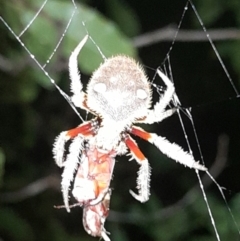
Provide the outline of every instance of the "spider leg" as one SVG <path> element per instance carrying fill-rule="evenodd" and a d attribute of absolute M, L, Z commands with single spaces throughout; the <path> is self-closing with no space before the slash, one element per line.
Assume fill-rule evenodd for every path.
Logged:
<path fill-rule="evenodd" d="M 68 191 L 70 184 L 73 179 L 75 171 L 77 168 L 79 161 L 79 157 L 81 153 L 84 139 L 88 136 L 94 135 L 94 131 L 96 130 L 97 126 L 97 121 L 90 121 L 82 124 L 76 128 L 66 131 L 62 132 L 56 139 L 53 150 L 54 157 L 56 162 L 58 166 L 63 167 L 64 165 L 64 170 L 62 176 L 62 189 L 64 204 L 68 212 L 70 212 L 68 201 Z M 73 139 L 73 140 L 69 147 L 69 153 L 64 162 L 64 154 L 65 150 L 64 145 L 69 139 Z"/>
<path fill-rule="evenodd" d="M 195 161 L 193 157 L 190 153 L 186 152 L 178 145 L 174 143 L 170 143 L 169 141 L 164 138 L 153 133 L 149 133 L 138 127 L 134 126 L 135 127 L 132 127 L 131 133 L 143 139 L 148 141 L 153 144 L 163 153 L 172 159 L 190 168 L 192 168 L 203 171 L 207 171 L 207 168 L 199 163 L 199 162 Z"/>
<path fill-rule="evenodd" d="M 80 76 L 78 68 L 78 62 L 77 58 L 81 50 L 86 42 L 88 38 L 88 36 L 87 34 L 74 50 L 71 55 L 69 59 L 69 73 L 71 81 L 71 83 L 70 87 L 72 94 L 73 92 L 72 100 L 75 106 L 86 109 L 85 108 L 83 104 L 85 98 L 85 94 L 82 89 L 83 89 L 83 85 L 82 85 Z"/>
<path fill-rule="evenodd" d="M 175 89 L 173 84 L 171 80 L 163 73 L 159 70 L 157 70 L 157 72 L 160 77 L 164 82 L 167 87 L 167 89 L 163 95 L 159 100 L 154 106 L 153 109 L 149 110 L 149 111 L 146 117 L 143 121 L 138 121 L 144 123 L 151 124 L 156 122 L 160 122 L 164 119 L 172 115 L 176 110 L 174 109 L 165 110 L 167 106 L 170 102 L 175 92 Z"/>
<path fill-rule="evenodd" d="M 67 135 L 67 131 L 63 131 L 65 132 L 62 132 L 57 136 L 53 145 L 53 150 L 54 159 L 56 163 L 59 167 L 62 167 L 64 164 L 64 158 L 65 147 L 64 149 L 65 143 L 71 138 Z"/>
<path fill-rule="evenodd" d="M 79 158 L 81 154 L 83 146 L 83 143 L 84 139 L 80 136 L 78 136 L 74 138 L 69 148 L 69 153 L 64 164 L 65 164 L 64 170 L 62 174 L 62 183 L 61 181 L 62 189 L 63 199 L 65 207 L 68 213 L 69 211 L 70 213 L 70 209 L 68 201 L 69 196 L 68 195 L 70 184 L 74 177 L 74 174 L 78 166 L 79 162 Z"/>
<path fill-rule="evenodd" d="M 60 167 L 63 167 L 64 165 L 64 155 L 65 149 L 64 147 L 66 142 L 71 139 L 75 137 L 79 134 L 83 135 L 81 136 L 86 136 L 90 134 L 91 134 L 93 126 L 93 122 L 89 121 L 82 124 L 76 128 L 66 131 L 60 133 L 60 135 L 56 137 L 55 141 L 53 145 L 53 153 L 56 164 Z"/>
<path fill-rule="evenodd" d="M 150 193 L 149 189 L 150 185 L 150 173 L 151 175 L 150 169 L 149 162 L 140 150 L 136 143 L 130 136 L 126 136 L 125 141 L 125 143 L 129 149 L 132 155 L 140 165 L 140 168 L 138 172 L 137 183 L 137 187 L 139 190 L 139 194 L 134 193 L 131 189 L 130 192 L 130 194 L 136 199 L 141 202 L 145 202 L 149 199 Z"/>

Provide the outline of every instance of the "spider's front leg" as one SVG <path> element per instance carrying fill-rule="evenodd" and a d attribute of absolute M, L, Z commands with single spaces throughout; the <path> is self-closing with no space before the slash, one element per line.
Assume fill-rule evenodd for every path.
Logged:
<path fill-rule="evenodd" d="M 131 128 L 131 133 L 143 139 L 148 141 L 156 146 L 161 152 L 177 162 L 186 166 L 190 168 L 192 168 L 203 171 L 207 171 L 207 168 L 199 163 L 199 162 L 195 161 L 193 157 L 190 153 L 186 152 L 178 145 L 174 143 L 171 143 L 166 139 L 153 133 L 149 133 L 138 127 L 135 126 Z"/>
<path fill-rule="evenodd" d="M 78 68 L 78 62 L 77 58 L 81 50 L 85 44 L 88 38 L 88 36 L 87 34 L 74 50 L 71 55 L 69 59 L 69 72 L 71 83 L 71 92 L 73 93 L 72 100 L 75 106 L 85 109 L 84 102 L 86 95 L 83 91 L 83 85 L 82 85 L 80 76 Z"/>
<path fill-rule="evenodd" d="M 145 156 L 143 154 L 140 150 L 135 141 L 128 135 L 124 138 L 124 141 L 126 145 L 129 149 L 132 155 L 137 161 L 140 165 L 140 168 L 138 173 L 137 182 L 137 189 L 139 190 L 139 194 L 134 193 L 131 189 L 130 194 L 136 199 L 141 202 L 145 202 L 148 201 L 150 194 L 149 187 L 150 189 L 150 175 L 151 173 L 149 163 Z"/>

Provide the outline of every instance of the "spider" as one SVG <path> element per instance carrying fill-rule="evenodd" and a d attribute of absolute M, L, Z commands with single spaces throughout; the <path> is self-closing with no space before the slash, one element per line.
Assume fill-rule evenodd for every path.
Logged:
<path fill-rule="evenodd" d="M 152 89 L 142 67 L 134 60 L 128 57 L 120 55 L 106 59 L 93 74 L 87 86 L 86 94 L 83 90 L 83 86 L 80 80 L 77 58 L 80 52 L 89 37 L 85 36 L 72 53 L 69 60 L 69 71 L 71 83 L 72 101 L 75 106 L 92 113 L 95 118 L 82 124 L 75 128 L 67 131 L 61 132 L 55 141 L 53 151 L 55 161 L 57 165 L 64 168 L 62 176 L 62 189 L 64 205 L 69 213 L 70 210 L 68 196 L 69 189 L 71 185 L 71 181 L 75 179 L 72 193 L 80 205 L 82 205 L 85 211 L 85 219 L 89 223 L 84 225 L 93 236 L 103 236 L 104 233 L 92 231 L 95 224 L 91 225 L 91 220 L 86 218 L 94 208 L 96 216 L 103 217 L 103 225 L 107 215 L 103 215 L 103 210 L 107 208 L 109 204 L 104 206 L 105 201 L 110 199 L 109 189 L 116 155 L 131 154 L 131 158 L 136 160 L 140 166 L 137 179 L 137 184 L 138 194 L 130 190 L 130 194 L 136 199 L 141 202 L 145 202 L 149 199 L 150 193 L 149 189 L 150 185 L 150 167 L 147 158 L 145 157 L 132 137 L 133 134 L 153 144 L 163 153 L 172 159 L 190 168 L 205 171 L 208 169 L 194 160 L 193 156 L 174 143 L 171 143 L 166 139 L 153 133 L 148 133 L 141 128 L 134 125 L 142 123 L 151 124 L 156 122 L 160 122 L 174 113 L 174 109 L 165 110 L 175 94 L 175 90 L 173 84 L 165 74 L 158 70 L 157 73 L 166 85 L 166 90 L 151 110 Z M 65 158 L 65 143 L 70 140 L 72 141 L 69 147 L 68 153 Z M 107 236 L 103 239 L 109 240 Z"/>

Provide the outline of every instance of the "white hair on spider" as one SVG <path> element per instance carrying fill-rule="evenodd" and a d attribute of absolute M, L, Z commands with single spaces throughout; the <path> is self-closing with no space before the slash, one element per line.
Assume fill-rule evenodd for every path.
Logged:
<path fill-rule="evenodd" d="M 150 169 L 149 162 L 138 147 L 131 135 L 135 135 L 153 144 L 163 153 L 177 162 L 191 168 L 199 170 L 206 171 L 206 167 L 195 161 L 193 156 L 189 153 L 184 151 L 179 145 L 170 142 L 166 139 L 153 133 L 149 133 L 138 127 L 134 124 L 143 123 L 150 124 L 161 121 L 174 113 L 175 109 L 166 109 L 168 105 L 171 101 L 175 93 L 174 85 L 165 74 L 158 70 L 157 73 L 165 84 L 167 88 L 159 100 L 151 110 L 152 92 L 149 82 L 142 67 L 133 59 L 129 57 L 121 55 L 106 59 L 93 74 L 88 84 L 86 94 L 83 90 L 83 86 L 80 80 L 77 57 L 89 37 L 85 36 L 70 56 L 69 65 L 69 70 L 71 82 L 72 101 L 75 106 L 90 112 L 96 117 L 93 120 L 84 122 L 75 128 L 61 133 L 56 139 L 53 150 L 55 160 L 57 165 L 64 168 L 62 179 L 62 188 L 64 204 L 68 212 L 70 209 L 68 198 L 71 181 L 75 180 L 74 182 L 73 195 L 79 204 L 84 209 L 83 216 L 84 227 L 89 234 L 102 237 L 106 241 L 110 241 L 104 228 L 104 223 L 108 215 L 110 199 L 110 184 L 115 163 L 115 159 L 116 155 L 130 154 L 137 162 L 141 166 L 138 173 L 137 184 L 138 193 L 130 192 L 134 198 L 141 202 L 145 202 L 149 199 L 150 193 Z M 65 159 L 65 143 L 70 140 L 72 141 Z"/>

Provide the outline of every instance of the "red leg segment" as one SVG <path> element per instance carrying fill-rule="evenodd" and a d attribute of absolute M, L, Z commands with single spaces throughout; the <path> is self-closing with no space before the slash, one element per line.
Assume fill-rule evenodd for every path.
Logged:
<path fill-rule="evenodd" d="M 138 127 L 134 126 L 133 126 L 131 130 L 131 133 L 137 136 L 138 136 L 143 139 L 149 141 L 151 138 L 151 134 Z"/>
<path fill-rule="evenodd" d="M 125 143 L 135 158 L 139 163 L 140 160 L 140 162 L 146 159 L 142 152 L 140 150 L 135 141 L 129 136 L 127 138 L 126 136 Z"/>
<path fill-rule="evenodd" d="M 194 158 L 191 153 L 187 152 L 186 152 L 178 145 L 174 143 L 171 143 L 163 137 L 157 135 L 153 133 L 149 133 L 138 127 L 134 126 L 133 126 L 131 130 L 131 133 L 155 145 L 161 152 L 177 162 L 189 167 L 190 168 L 198 169 L 199 170 L 205 171 L 208 169 L 203 165 L 202 165 L 197 161 L 194 160 Z"/>
<path fill-rule="evenodd" d="M 92 123 L 92 121 L 90 121 L 85 123 L 84 123 L 81 125 L 77 127 L 67 131 L 66 136 L 70 137 L 68 138 L 73 138 L 77 136 L 79 134 L 83 134 L 81 135 L 86 136 L 93 135 L 94 133 L 94 129 Z"/>
<path fill-rule="evenodd" d="M 135 141 L 129 136 L 127 136 L 124 141 L 126 145 L 129 149 L 134 158 L 135 158 L 140 165 L 140 168 L 138 174 L 137 183 L 137 187 L 139 190 L 139 194 L 135 194 L 132 190 L 130 190 L 130 194 L 136 199 L 141 202 L 146 202 L 149 198 L 150 194 L 149 190 L 150 182 L 150 169 L 148 161 L 138 147 Z"/>

